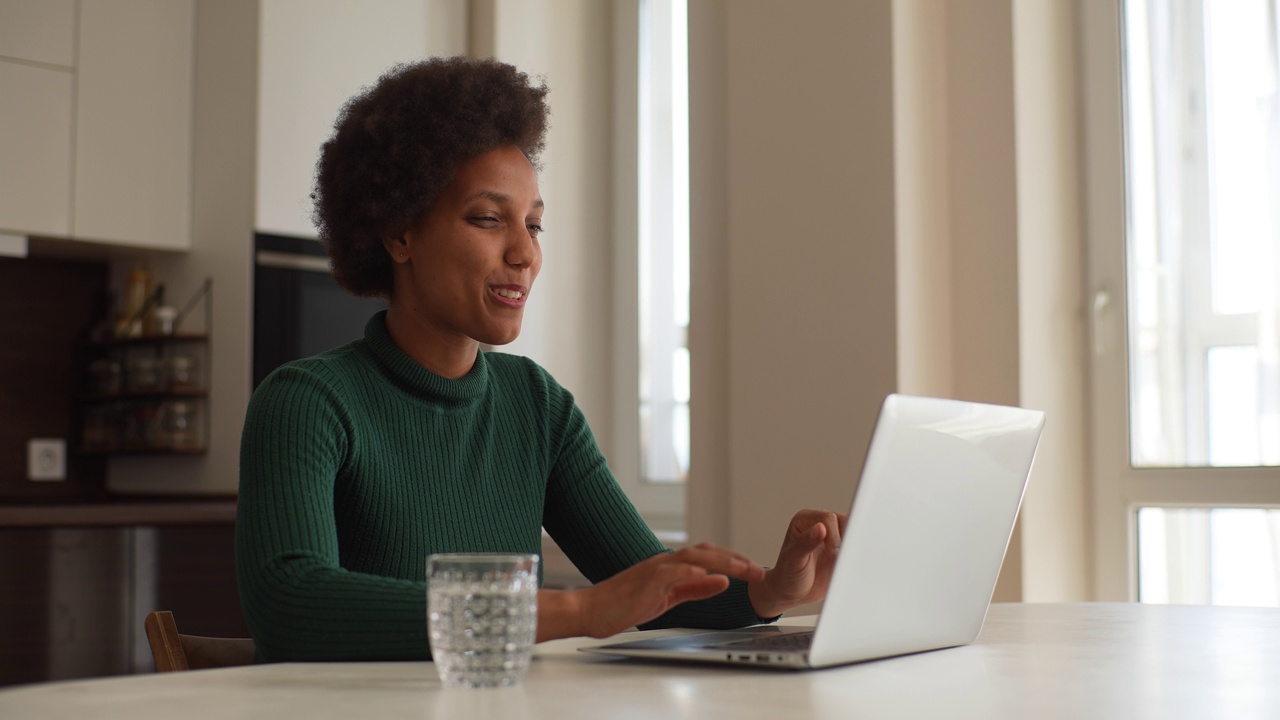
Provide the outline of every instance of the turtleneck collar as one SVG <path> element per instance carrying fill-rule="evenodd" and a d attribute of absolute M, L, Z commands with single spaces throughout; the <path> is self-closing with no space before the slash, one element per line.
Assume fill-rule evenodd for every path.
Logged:
<path fill-rule="evenodd" d="M 393 380 L 404 389 L 416 396 L 450 405 L 467 405 L 481 397 L 486 390 L 489 375 L 483 352 L 477 352 L 476 360 L 470 371 L 459 379 L 449 379 L 432 372 L 415 361 L 396 345 L 387 331 L 385 322 L 386 310 L 372 316 L 365 326 L 365 340 L 374 355 Z"/>

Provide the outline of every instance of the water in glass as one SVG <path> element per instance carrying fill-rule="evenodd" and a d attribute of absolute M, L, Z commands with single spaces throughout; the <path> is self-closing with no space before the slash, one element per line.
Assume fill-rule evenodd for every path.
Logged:
<path fill-rule="evenodd" d="M 538 576 L 536 555 L 452 555 L 432 555 L 428 562 L 428 627 L 433 659 L 444 685 L 455 687 L 490 687 L 516 685 L 528 669 L 536 634 Z"/>

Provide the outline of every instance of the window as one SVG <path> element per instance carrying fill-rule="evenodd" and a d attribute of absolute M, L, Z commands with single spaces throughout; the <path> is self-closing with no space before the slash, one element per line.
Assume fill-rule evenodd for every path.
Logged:
<path fill-rule="evenodd" d="M 639 404 L 641 435 L 641 477 L 648 482 L 683 483 L 689 467 L 689 360 L 687 338 L 689 319 L 689 173 L 687 11 L 683 0 L 642 0 L 640 4 L 638 181 L 639 335 Z"/>
<path fill-rule="evenodd" d="M 687 7 L 685 0 L 628 0 L 616 4 L 616 137 L 618 248 L 615 282 L 618 312 L 616 353 L 618 358 L 616 463 L 614 470 L 625 490 L 656 530 L 683 531 L 684 487 L 690 461 L 690 362 L 687 342 L 689 319 L 689 169 Z"/>
<path fill-rule="evenodd" d="M 1276 0 L 1116 0 L 1082 4 L 1090 274 L 1094 290 L 1093 419 L 1098 598 L 1257 605 L 1280 605 L 1280 544 L 1280 424 L 1280 217 L 1273 198 L 1280 197 L 1280 25 Z"/>
<path fill-rule="evenodd" d="M 1146 507 L 1138 511 L 1138 539 L 1139 599 L 1143 602 L 1267 606 L 1280 607 L 1280 510 L 1253 508 L 1174 508 Z"/>
<path fill-rule="evenodd" d="M 1132 461 L 1137 467 L 1242 466 L 1280 463 L 1280 337 L 1277 312 L 1280 307 L 1280 215 L 1276 215 L 1275 198 L 1280 198 L 1280 93 L 1277 86 L 1276 0 L 1130 0 L 1124 5 L 1126 153 L 1128 162 Z"/>

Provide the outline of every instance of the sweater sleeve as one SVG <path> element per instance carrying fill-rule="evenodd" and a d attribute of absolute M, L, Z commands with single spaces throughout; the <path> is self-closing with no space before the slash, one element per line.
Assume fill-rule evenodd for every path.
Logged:
<path fill-rule="evenodd" d="M 350 426 L 338 394 L 312 371 L 290 366 L 277 371 L 260 386 L 251 400 L 243 430 L 236 537 L 236 567 L 241 604 L 261 661 L 392 659 L 427 659 L 425 581 L 415 582 L 348 571 L 341 567 L 334 511 L 334 486 L 351 446 Z"/>
<path fill-rule="evenodd" d="M 599 582 L 641 561 L 667 550 L 645 523 L 612 474 L 581 411 L 573 401 L 571 394 L 548 378 L 552 432 L 559 434 L 559 441 L 551 444 L 556 450 L 548 485 L 544 527 L 583 575 L 593 583 Z M 685 627 L 718 629 L 740 627 L 763 622 L 753 611 L 744 582 L 732 578 L 730 587 L 719 595 L 705 600 L 681 604 L 641 628 Z"/>

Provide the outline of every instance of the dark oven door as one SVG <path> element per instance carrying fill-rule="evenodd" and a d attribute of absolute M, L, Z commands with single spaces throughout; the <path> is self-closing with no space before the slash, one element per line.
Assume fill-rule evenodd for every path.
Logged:
<path fill-rule="evenodd" d="M 386 306 L 380 299 L 357 297 L 340 288 L 332 278 L 327 257 L 321 244 L 315 239 L 257 233 L 255 237 L 255 254 L 253 324 L 253 387 L 257 387 L 270 372 L 283 363 L 331 349 L 363 336 L 365 324 L 372 315 Z"/>

